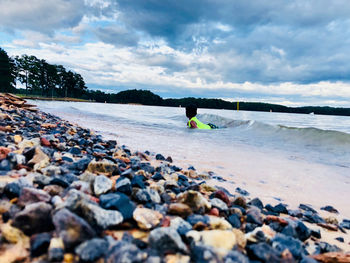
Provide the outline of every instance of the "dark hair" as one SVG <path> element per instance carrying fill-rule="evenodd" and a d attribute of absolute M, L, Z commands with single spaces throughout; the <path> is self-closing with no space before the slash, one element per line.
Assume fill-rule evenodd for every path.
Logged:
<path fill-rule="evenodd" d="M 197 106 L 193 104 L 189 104 L 191 105 L 186 106 L 186 115 L 189 119 L 196 116 L 197 114 Z"/>

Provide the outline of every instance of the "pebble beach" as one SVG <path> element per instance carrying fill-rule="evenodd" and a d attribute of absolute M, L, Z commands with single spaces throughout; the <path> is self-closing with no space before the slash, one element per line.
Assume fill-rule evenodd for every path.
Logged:
<path fill-rule="evenodd" d="M 147 262 L 151 263 L 170 262 L 311 262 L 350 262 L 350 219 L 342 216 L 335 207 L 328 205 L 326 199 L 320 212 L 307 203 L 291 208 L 285 203 L 274 205 L 262 202 L 258 197 L 250 196 L 246 190 L 241 188 L 229 191 L 220 184 L 224 179 L 218 174 L 197 172 L 196 167 L 179 167 L 170 156 L 164 156 L 160 153 L 134 151 L 114 140 L 108 140 L 88 129 L 80 127 L 53 115 L 40 111 L 22 99 L 10 94 L 0 94 L 0 263 L 15 262 Z"/>

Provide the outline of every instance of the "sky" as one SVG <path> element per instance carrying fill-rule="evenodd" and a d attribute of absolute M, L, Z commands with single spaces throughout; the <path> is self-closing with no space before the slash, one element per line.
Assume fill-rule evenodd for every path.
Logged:
<path fill-rule="evenodd" d="M 294 106 L 311 105 L 326 105 L 340 107 L 350 107 L 350 0 L 344 0 L 213 0 L 10 0 L 0 0 L 0 46 L 11 56 L 26 54 L 36 56 L 53 64 L 60 64 L 82 75 L 89 89 L 99 89 L 109 93 L 129 89 L 147 89 L 165 98 L 194 97 L 221 98 L 233 101 L 260 101 Z"/>

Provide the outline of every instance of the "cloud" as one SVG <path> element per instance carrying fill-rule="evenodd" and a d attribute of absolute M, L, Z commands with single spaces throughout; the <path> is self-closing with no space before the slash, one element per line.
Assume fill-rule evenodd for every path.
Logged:
<path fill-rule="evenodd" d="M 10 30 L 31 30 L 49 34 L 54 32 L 54 30 L 64 28 L 70 28 L 78 25 L 85 13 L 84 2 L 83 0 L 72 0 L 68 1 L 64 0 L 34 0 L 30 1 L 10 0 L 1 0 L 0 4 L 2 7 L 0 10 L 0 23 L 1 27 Z"/>
<path fill-rule="evenodd" d="M 109 26 L 107 27 L 100 27 L 94 30 L 96 35 L 99 39 L 105 43 L 114 44 L 112 45 L 119 46 L 136 46 L 139 40 L 139 38 L 130 28 L 129 30 L 120 26 Z"/>

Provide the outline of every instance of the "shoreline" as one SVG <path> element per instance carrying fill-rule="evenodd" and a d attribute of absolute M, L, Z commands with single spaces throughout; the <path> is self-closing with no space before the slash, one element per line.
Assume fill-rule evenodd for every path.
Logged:
<path fill-rule="evenodd" d="M 1 122 L 0 189 L 1 238 L 6 241 L 0 246 L 0 258 L 6 258 L 9 263 L 31 255 L 31 260 L 40 260 L 58 261 L 64 259 L 91 261 L 103 259 L 111 263 L 123 259 L 123 252 L 136 262 L 192 262 L 203 262 L 205 255 L 216 262 L 248 262 L 255 259 L 264 262 L 318 262 L 311 258 L 324 262 L 331 257 L 349 259 L 349 237 L 350 221 L 337 222 L 335 213 L 323 211 L 319 213 L 311 207 L 302 205 L 297 210 L 288 210 L 286 205 L 264 206 L 259 199 L 247 197 L 243 188 L 231 194 L 224 188 L 216 187 L 210 174 L 202 175 L 193 170 L 185 170 L 173 164 L 171 158 L 165 158 L 160 154 L 153 156 L 147 153 L 135 152 L 111 140 L 106 140 L 88 130 L 41 111 L 34 112 L 1 104 L 0 113 Z M 333 238 L 345 238 L 343 243 Z M 329 211 L 335 212 L 336 208 L 328 207 Z M 342 247 L 344 251 L 339 250 L 334 244 Z"/>

